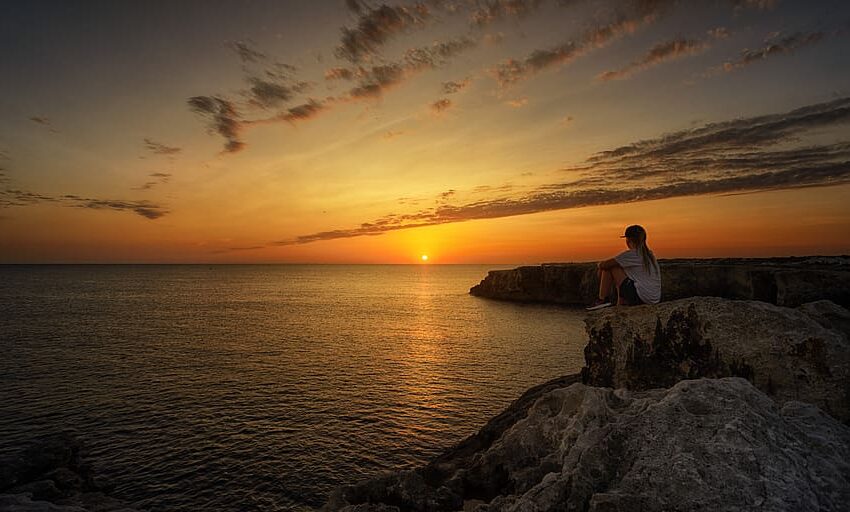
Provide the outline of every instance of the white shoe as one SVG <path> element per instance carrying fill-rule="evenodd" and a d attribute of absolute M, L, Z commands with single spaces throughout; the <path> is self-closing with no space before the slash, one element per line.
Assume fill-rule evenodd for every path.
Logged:
<path fill-rule="evenodd" d="M 594 311 L 605 308 L 610 307 L 613 305 L 610 301 L 601 299 L 597 299 L 594 303 L 586 308 L 586 311 Z"/>

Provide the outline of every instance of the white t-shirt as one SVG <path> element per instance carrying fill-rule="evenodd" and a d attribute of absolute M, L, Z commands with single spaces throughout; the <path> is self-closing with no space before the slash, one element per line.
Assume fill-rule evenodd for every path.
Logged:
<path fill-rule="evenodd" d="M 625 271 L 626 276 L 634 281 L 637 294 L 644 303 L 653 304 L 660 302 L 661 294 L 661 280 L 660 271 L 656 265 L 653 269 L 652 265 L 649 272 L 644 268 L 643 261 L 636 249 L 629 249 L 616 256 L 615 259 Z"/>

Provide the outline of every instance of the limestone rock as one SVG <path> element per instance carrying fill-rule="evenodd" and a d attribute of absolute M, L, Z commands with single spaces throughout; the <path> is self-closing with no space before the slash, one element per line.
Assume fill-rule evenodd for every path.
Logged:
<path fill-rule="evenodd" d="M 671 388 L 637 392 L 590 387 L 579 383 L 550 390 L 539 397 L 528 410 L 527 416 L 513 424 L 496 441 L 436 481 L 427 481 L 422 470 L 389 475 L 371 482 L 369 495 L 341 492 L 326 510 L 390 511 L 392 507 L 410 511 L 442 510 L 513 511 L 660 511 L 664 510 L 737 511 L 846 510 L 850 495 L 850 429 L 811 405 L 791 401 L 781 407 L 742 378 L 683 380 Z"/>
<path fill-rule="evenodd" d="M 754 301 L 734 301 L 711 297 L 697 297 L 647 306 L 610 308 L 589 314 L 585 322 L 590 339 L 585 349 L 586 366 L 582 369 L 583 382 L 590 385 L 638 390 L 670 386 L 680 380 L 707 377 L 739 376 L 748 379 L 763 391 L 781 401 L 796 400 L 815 404 L 842 421 L 850 423 L 850 341 L 847 335 L 850 313 L 827 300 L 805 305 L 798 309 L 785 308 Z"/>
<path fill-rule="evenodd" d="M 85 449 L 79 439 L 67 432 L 54 435 L 48 435 L 35 440 L 18 453 L 0 461 L 0 511 L 41 512 L 133 512 L 126 504 L 105 494 L 111 486 L 94 475 L 92 469 L 85 461 Z"/>
<path fill-rule="evenodd" d="M 730 259 L 676 259 L 660 261 L 662 276 L 662 299 L 666 301 L 695 296 L 713 296 L 743 300 L 756 300 L 792 307 L 808 302 L 824 299 L 850 307 L 850 257 L 808 257 L 804 258 Z M 491 271 L 480 283 L 470 289 L 470 294 L 494 299 L 527 302 L 538 302 L 571 305 L 585 305 L 592 302 L 599 290 L 595 263 L 564 263 L 519 267 L 515 269 Z"/>

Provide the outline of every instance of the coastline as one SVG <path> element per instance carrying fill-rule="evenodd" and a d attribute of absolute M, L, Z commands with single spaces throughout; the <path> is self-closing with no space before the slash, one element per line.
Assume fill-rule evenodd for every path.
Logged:
<path fill-rule="evenodd" d="M 844 258 L 670 261 L 661 263 L 681 276 L 692 273 L 691 288 L 699 291 L 739 283 L 718 296 L 668 299 L 680 291 L 668 286 L 666 303 L 633 307 L 616 307 L 588 314 L 585 365 L 580 375 L 570 375 L 533 387 L 478 432 L 419 469 L 397 472 L 335 490 L 322 510 L 347 512 L 575 510 L 604 511 L 655 510 L 846 510 L 850 492 L 850 312 L 827 296 L 847 305 L 848 259 Z M 552 264 L 492 272 L 469 292 L 482 298 L 575 305 L 584 300 L 593 264 Z M 814 289 L 825 279 L 835 279 L 836 286 Z"/>

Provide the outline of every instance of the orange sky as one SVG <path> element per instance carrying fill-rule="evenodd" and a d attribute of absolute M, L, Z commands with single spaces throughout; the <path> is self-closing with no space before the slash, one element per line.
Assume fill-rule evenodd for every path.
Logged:
<path fill-rule="evenodd" d="M 531 1 L 457 2 L 250 2 L 237 13 L 216 4 L 187 1 L 178 6 L 104 5 L 86 11 L 57 4 L 49 13 L 39 4 L 10 7 L 4 31 L 14 43 L 3 49 L 0 123 L 0 263 L 107 262 L 417 263 L 427 253 L 430 263 L 531 263 L 601 259 L 620 250 L 623 227 L 638 222 L 648 229 L 650 246 L 662 257 L 850 254 L 850 131 L 850 74 L 844 64 L 850 40 L 839 20 L 850 19 L 850 7 L 839 1 L 822 1 L 815 7 L 789 2 L 704 2 L 687 9 L 672 1 L 573 2 Z"/>

